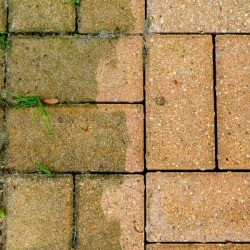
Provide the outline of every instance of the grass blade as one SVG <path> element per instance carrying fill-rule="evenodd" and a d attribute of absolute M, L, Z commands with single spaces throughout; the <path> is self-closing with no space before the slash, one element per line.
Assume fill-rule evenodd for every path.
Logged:
<path fill-rule="evenodd" d="M 42 164 L 38 163 L 35 163 L 36 166 L 45 174 L 52 178 L 53 177 L 53 173 L 49 170 L 45 168 Z"/>

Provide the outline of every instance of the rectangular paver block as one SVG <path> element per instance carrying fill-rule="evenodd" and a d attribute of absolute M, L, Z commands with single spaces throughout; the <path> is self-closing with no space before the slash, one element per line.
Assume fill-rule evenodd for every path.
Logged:
<path fill-rule="evenodd" d="M 148 244 L 146 250 L 249 250 L 250 248 L 250 244 Z"/>
<path fill-rule="evenodd" d="M 177 33 L 200 32 L 212 33 L 217 32 L 225 33 L 229 32 L 240 33 L 246 33 L 250 32 L 250 24 L 248 16 L 250 9 L 249 1 L 247 0 L 236 1 L 220 0 L 213 1 L 201 0 L 197 1 L 193 0 L 188 1 L 184 0 L 148 0 L 148 16 L 150 25 L 149 30 L 153 32 L 173 32 Z"/>
<path fill-rule="evenodd" d="M 1 42 L 0 44 L 0 87 L 2 87 L 4 83 L 5 65 L 4 67 L 4 53 L 5 53 L 3 48 L 2 47 Z"/>
<path fill-rule="evenodd" d="M 128 33 L 132 34 L 139 33 L 143 33 L 144 25 L 144 10 L 145 0 L 115 0 L 111 1 L 101 0 L 85 0 L 80 2 L 78 17 L 79 19 L 79 31 L 82 33 Z"/>
<path fill-rule="evenodd" d="M 21 111 L 8 111 L 7 116 L 8 140 L 9 142 L 7 156 L 7 167 L 11 169 L 18 170 L 33 171 L 37 169 L 33 163 L 38 162 L 52 170 L 59 171 L 95 171 L 104 172 L 108 171 L 123 172 L 138 172 L 143 170 L 143 107 L 140 105 L 66 105 L 46 108 L 52 119 L 52 128 L 54 135 L 48 135 L 44 129 L 41 121 L 34 122 L 34 109 L 28 109 Z"/>
<path fill-rule="evenodd" d="M 9 3 L 9 27 L 10 31 L 15 32 L 73 32 L 75 29 L 75 9 L 74 5 L 65 5 L 66 0 L 42 0 L 32 0 L 34 1 L 26 0 L 10 0 Z"/>
<path fill-rule="evenodd" d="M 69 37 L 57 37 L 53 36 L 39 37 L 20 36 L 11 38 L 12 45 L 9 54 L 9 67 L 7 76 L 8 88 L 13 92 L 25 95 L 37 95 L 44 98 L 58 98 L 60 102 L 67 101 L 94 101 L 103 102 L 107 101 L 112 102 L 137 102 L 143 100 L 143 73 L 142 50 L 142 37 L 125 37 L 109 39 L 80 37 L 79 38 Z"/>
<path fill-rule="evenodd" d="M 66 250 L 71 249 L 72 240 L 73 202 L 73 184 L 72 177 L 68 175 L 64 175 L 56 176 L 52 179 L 44 175 L 8 175 L 6 182 L 6 189 L 5 193 L 6 207 L 6 249 L 16 250 L 19 249 L 52 249 L 59 250 L 64 249 Z"/>
<path fill-rule="evenodd" d="M 0 32 L 6 31 L 6 20 L 7 16 L 6 9 L 6 5 L 5 0 L 0 0 Z"/>
<path fill-rule="evenodd" d="M 249 138 L 250 128 L 249 124 L 250 114 L 249 102 L 250 98 L 249 90 L 250 72 L 250 36 L 245 36 L 225 35 L 225 36 L 216 36 L 216 46 L 217 86 L 216 85 L 217 93 L 218 139 L 218 150 L 219 168 L 224 169 L 250 169 L 250 142 Z"/>
<path fill-rule="evenodd" d="M 213 94 L 212 41 L 210 36 L 176 36 L 155 35 L 147 37 L 147 46 L 146 87 L 147 127 L 147 169 L 214 169 L 214 111 Z"/>
<path fill-rule="evenodd" d="M 249 191 L 250 175 L 247 173 L 220 173 L 153 173 L 147 174 L 147 226 L 146 224 L 147 240 L 150 242 L 228 242 L 248 242 L 250 239 L 250 232 L 249 221 L 250 217 L 249 208 Z"/>
<path fill-rule="evenodd" d="M 91 249 L 114 250 L 120 249 L 129 250 L 133 249 L 140 250 L 144 250 L 144 189 L 143 176 L 137 175 L 83 175 L 76 178 L 76 195 L 77 209 L 76 213 L 77 219 L 77 244 L 76 249 Z"/>

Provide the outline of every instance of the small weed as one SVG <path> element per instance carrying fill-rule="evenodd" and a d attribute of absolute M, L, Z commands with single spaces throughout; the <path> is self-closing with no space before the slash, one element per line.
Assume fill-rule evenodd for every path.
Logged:
<path fill-rule="evenodd" d="M 0 32 L 0 43 L 3 50 L 6 51 L 6 50 L 8 46 L 8 44 L 5 36 L 9 33 L 5 32 Z"/>
<path fill-rule="evenodd" d="M 0 218 L 5 218 L 5 214 L 3 210 L 0 210 Z"/>
<path fill-rule="evenodd" d="M 49 114 L 48 114 L 42 101 L 38 96 L 24 97 L 17 94 L 12 93 L 8 92 L 14 99 L 12 102 L 10 107 L 18 110 L 32 107 L 36 107 L 34 118 L 35 122 L 41 114 L 42 118 L 42 122 L 44 126 L 47 133 L 51 135 L 54 133 L 52 133 L 51 122 L 51 118 Z"/>
<path fill-rule="evenodd" d="M 71 5 L 76 5 L 80 3 L 80 0 L 73 0 L 69 2 L 64 2 L 64 5 L 68 5 L 66 6 Z"/>
<path fill-rule="evenodd" d="M 44 167 L 44 166 L 39 163 L 35 163 L 36 166 L 45 174 L 51 178 L 53 178 L 53 173 L 49 170 Z"/>
<path fill-rule="evenodd" d="M 78 38 L 80 37 L 80 35 L 76 33 L 75 34 L 74 32 L 73 37 Z"/>

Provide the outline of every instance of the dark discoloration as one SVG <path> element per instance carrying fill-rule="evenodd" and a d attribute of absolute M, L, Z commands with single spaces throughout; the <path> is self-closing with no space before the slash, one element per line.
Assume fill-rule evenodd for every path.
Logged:
<path fill-rule="evenodd" d="M 119 175 L 114 175 L 110 176 L 106 175 L 85 175 L 84 177 L 80 177 L 77 182 L 77 195 L 78 199 L 77 204 L 77 224 L 78 234 L 77 249 L 92 249 L 113 250 L 117 250 L 121 249 L 120 242 L 119 242 L 121 234 L 120 224 L 118 220 L 111 220 L 106 217 L 103 210 L 102 205 L 102 196 L 105 189 L 107 187 L 111 188 L 112 187 L 121 185 L 123 180 L 123 176 Z"/>
<path fill-rule="evenodd" d="M 52 128 L 54 133 L 53 137 L 47 135 L 42 128 L 42 124 L 38 122 L 32 125 L 34 110 L 28 109 L 18 112 L 12 111 L 8 111 L 7 116 L 7 123 L 9 139 L 8 156 L 8 168 L 18 170 L 37 171 L 36 167 L 34 166 L 34 162 L 39 162 L 52 171 L 124 171 L 126 163 L 126 154 L 129 141 L 126 120 L 126 115 L 125 111 L 110 107 L 103 108 L 103 106 L 78 106 L 66 106 L 47 107 L 48 112 L 52 118 Z M 87 127 L 92 129 L 86 130 Z"/>
<path fill-rule="evenodd" d="M 81 1 L 79 10 L 80 12 L 79 19 L 81 32 L 87 33 L 89 32 L 93 33 L 97 33 L 105 31 L 105 32 L 118 33 L 128 33 L 134 30 L 134 25 L 135 21 L 132 13 L 131 6 L 131 0 L 118 0 L 114 1 L 100 0 L 96 1 L 90 0 L 85 1 Z"/>

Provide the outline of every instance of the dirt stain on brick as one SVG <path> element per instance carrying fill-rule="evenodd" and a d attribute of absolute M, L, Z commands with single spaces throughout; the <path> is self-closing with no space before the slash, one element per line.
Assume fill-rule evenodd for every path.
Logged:
<path fill-rule="evenodd" d="M 108 187 L 112 187 L 121 185 L 123 180 L 123 176 L 119 175 L 115 175 L 109 176 L 105 175 L 101 176 L 89 175 L 85 175 L 83 183 L 81 183 L 82 194 L 82 198 L 81 202 L 83 202 L 84 206 L 79 208 L 79 213 L 81 213 L 81 217 L 79 219 L 80 236 L 78 244 L 79 249 L 92 249 L 113 250 L 117 250 L 121 249 L 120 242 L 119 242 L 121 234 L 120 224 L 119 220 L 115 219 L 111 219 L 107 217 L 104 213 L 101 202 L 102 202 L 102 197 L 104 190 Z"/>

